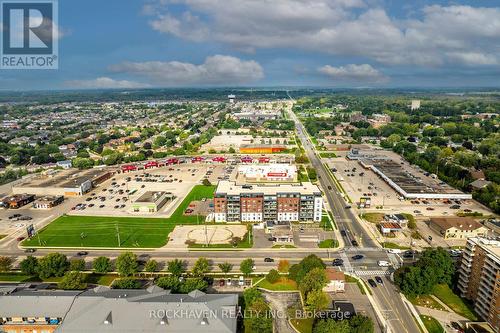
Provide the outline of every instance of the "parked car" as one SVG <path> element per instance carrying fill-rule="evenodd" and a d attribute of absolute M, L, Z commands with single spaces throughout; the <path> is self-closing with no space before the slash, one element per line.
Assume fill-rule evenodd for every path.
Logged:
<path fill-rule="evenodd" d="M 79 256 L 84 256 L 88 255 L 88 252 L 86 251 L 81 251 L 76 254 Z"/>
<path fill-rule="evenodd" d="M 368 279 L 368 284 L 369 282 L 370 286 L 376 288 L 374 287 L 378 287 L 377 286 L 376 282 L 372 279 Z"/>
<path fill-rule="evenodd" d="M 379 276 L 375 276 L 375 279 L 377 283 L 382 284 L 383 284 L 383 281 L 381 277 Z"/>
<path fill-rule="evenodd" d="M 267 258 L 264 258 L 264 262 L 274 262 L 274 259 L 269 257 L 265 257 Z"/>
<path fill-rule="evenodd" d="M 27 248 L 25 251 L 25 253 L 34 253 L 36 250 L 37 249 L 31 248 Z"/>

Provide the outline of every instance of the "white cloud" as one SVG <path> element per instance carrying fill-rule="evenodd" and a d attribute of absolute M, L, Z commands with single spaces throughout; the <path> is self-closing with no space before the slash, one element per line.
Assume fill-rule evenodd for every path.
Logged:
<path fill-rule="evenodd" d="M 353 64 L 349 64 L 345 66 L 335 67 L 328 65 L 323 66 L 317 69 L 319 72 L 331 78 L 341 81 L 349 81 L 360 82 L 377 83 L 386 82 L 387 78 L 379 71 L 368 64 L 363 64 L 359 65 Z"/>
<path fill-rule="evenodd" d="M 118 88 L 124 88 L 122 89 L 131 88 L 140 88 L 149 87 L 149 85 L 137 82 L 125 80 L 115 80 L 111 78 L 107 77 L 99 77 L 99 78 L 88 80 L 78 80 L 66 81 L 64 85 L 71 88 L 84 89 L 95 89 Z"/>
<path fill-rule="evenodd" d="M 149 7 L 147 13 L 153 15 L 151 25 L 155 30 L 189 40 L 222 42 L 236 49 L 250 51 L 261 48 L 296 48 L 316 52 L 338 55 L 361 56 L 381 63 L 394 65 L 407 64 L 423 66 L 436 66 L 446 64 L 489 65 L 500 63 L 500 7 L 492 8 L 465 6 L 445 6 L 435 5 L 422 7 L 420 19 L 396 19 L 389 16 L 383 8 L 368 7 L 362 0 L 318 0 L 313 2 L 302 0 L 234 0 L 229 3 L 223 0 L 162 0 Z M 175 17 L 169 14 L 169 6 L 173 3 L 186 5 L 188 9 L 181 15 Z"/>
<path fill-rule="evenodd" d="M 235 57 L 223 55 L 215 55 L 206 58 L 203 64 L 195 64 L 175 61 L 163 62 L 159 61 L 141 62 L 125 62 L 110 66 L 111 71 L 136 75 L 144 76 L 151 80 L 156 85 L 168 86 L 191 85 L 212 85 L 241 84 L 256 81 L 264 77 L 264 73 L 262 68 L 256 61 L 250 60 L 246 61 Z"/>

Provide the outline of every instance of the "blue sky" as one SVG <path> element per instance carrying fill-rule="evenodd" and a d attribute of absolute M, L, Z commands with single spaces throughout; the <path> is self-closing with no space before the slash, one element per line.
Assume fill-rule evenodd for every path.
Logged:
<path fill-rule="evenodd" d="M 81 1 L 59 0 L 59 26 L 62 36 L 59 40 L 59 70 L 0 70 L 0 89 L 65 89 L 206 86 L 282 86 L 363 87 L 445 87 L 498 86 L 500 74 L 500 8 L 497 1 L 316 0 L 224 0 L 89 0 Z"/>

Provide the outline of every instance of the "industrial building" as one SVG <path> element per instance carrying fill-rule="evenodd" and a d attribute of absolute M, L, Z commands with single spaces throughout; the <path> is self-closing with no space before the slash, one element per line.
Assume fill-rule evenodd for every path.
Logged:
<path fill-rule="evenodd" d="M 113 176 L 115 172 L 112 169 L 98 168 L 86 170 L 71 169 L 63 170 L 50 170 L 34 177 L 28 178 L 13 186 L 12 190 L 14 194 L 23 193 L 31 193 L 37 195 L 45 195 L 58 196 L 62 195 L 68 197 L 80 196 L 86 193 L 99 184 Z"/>
<path fill-rule="evenodd" d="M 227 222 L 250 221 L 260 222 L 265 221 L 313 221 L 320 222 L 322 213 L 322 194 L 318 187 L 312 183 L 306 182 L 300 184 L 250 185 L 238 185 L 234 182 L 228 181 L 220 181 L 215 192 L 214 203 L 214 216 L 216 222 Z"/>
<path fill-rule="evenodd" d="M 173 194 L 170 192 L 156 191 L 158 192 L 152 191 L 146 191 L 132 203 L 131 208 L 132 212 L 156 212 L 160 210 L 165 204 L 165 203 L 174 198 Z"/>
<path fill-rule="evenodd" d="M 152 285 L 149 289 L 129 290 L 112 289 L 101 286 L 85 291 L 45 290 L 15 286 L 0 288 L 0 332 L 59 332 L 72 333 L 95 332 L 185 332 L 203 331 L 209 333 L 235 333 L 237 329 L 237 316 L 238 294 L 209 294 L 196 290 L 186 294 L 172 294 L 167 290 Z"/>
<path fill-rule="evenodd" d="M 462 296 L 474 302 L 474 310 L 493 327 L 494 332 L 500 332 L 500 241 L 486 239 L 486 238 L 475 237 L 467 239 L 467 243 L 462 255 L 461 264 L 459 271 L 458 286 Z"/>
<path fill-rule="evenodd" d="M 297 179 L 297 169 L 295 165 L 285 164 L 244 164 L 238 166 L 237 180 L 242 180 L 246 182 L 295 182 Z"/>

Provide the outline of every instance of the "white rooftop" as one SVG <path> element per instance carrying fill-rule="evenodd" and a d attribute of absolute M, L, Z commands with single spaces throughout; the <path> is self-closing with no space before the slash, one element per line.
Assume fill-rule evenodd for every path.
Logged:
<path fill-rule="evenodd" d="M 238 185 L 234 182 L 230 181 L 219 181 L 216 191 L 216 194 L 220 194 L 224 193 L 228 195 L 239 195 L 243 193 L 252 193 L 256 194 L 261 193 L 265 195 L 275 195 L 279 193 L 299 193 L 303 195 L 320 195 L 321 193 L 320 189 L 315 185 L 309 182 L 304 182 L 301 184 L 291 184 L 253 185 L 248 185 L 247 184 L 248 188 L 242 187 L 246 185 Z"/>

